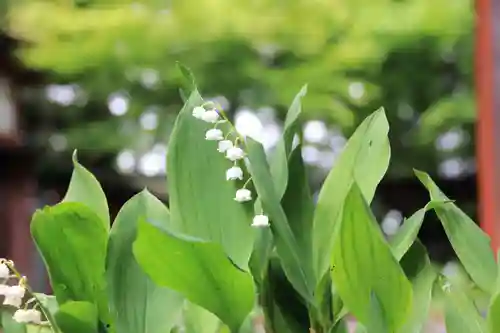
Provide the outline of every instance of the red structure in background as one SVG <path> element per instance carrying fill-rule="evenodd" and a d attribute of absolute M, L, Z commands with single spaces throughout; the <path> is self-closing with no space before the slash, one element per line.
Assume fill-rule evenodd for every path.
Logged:
<path fill-rule="evenodd" d="M 500 0 L 476 0 L 476 50 L 475 54 L 476 96 L 478 108 L 477 135 L 478 189 L 479 217 L 482 228 L 491 236 L 493 250 L 497 251 L 500 245 L 500 202 L 498 202 L 500 191 L 500 57 L 500 17 Z"/>
<path fill-rule="evenodd" d="M 24 137 L 20 106 L 18 102 L 18 94 L 22 88 L 40 81 L 40 75 L 23 67 L 13 55 L 13 51 L 19 43 L 15 40 L 0 33 L 0 233 L 2 240 L 0 244 L 0 257 L 6 256 L 14 260 L 26 275 L 31 274 L 33 265 L 31 261 L 34 250 L 30 237 L 29 228 L 30 217 L 34 207 L 33 202 L 36 197 L 36 178 L 33 170 L 35 155 L 24 149 Z"/>

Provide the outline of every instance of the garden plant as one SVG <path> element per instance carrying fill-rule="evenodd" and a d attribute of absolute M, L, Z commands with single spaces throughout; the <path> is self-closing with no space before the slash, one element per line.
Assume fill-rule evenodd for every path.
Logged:
<path fill-rule="evenodd" d="M 221 107 L 201 97 L 188 70 L 182 68 L 190 84 L 183 94 L 185 104 L 178 116 L 168 144 L 168 207 L 146 189 L 126 202 L 112 223 L 105 195 L 97 179 L 73 157 L 74 170 L 65 198 L 56 205 L 38 210 L 31 220 L 31 234 L 48 272 L 54 296 L 37 293 L 30 288 L 29 279 L 17 270 L 14 262 L 2 258 L 0 264 L 0 294 L 3 299 L 1 327 L 4 333 L 153 333 L 186 332 L 191 333 L 254 332 L 254 320 L 262 318 L 267 333 L 347 333 L 346 320 L 351 316 L 357 320 L 356 332 L 379 333 L 422 333 L 433 297 L 443 299 L 448 333 L 500 333 L 500 285 L 497 265 L 488 236 L 445 195 L 426 172 L 415 171 L 416 176 L 429 193 L 429 203 L 406 219 L 395 236 L 386 240 L 369 208 L 377 187 L 387 170 L 390 161 L 389 126 L 384 110 L 380 109 L 366 118 L 352 135 L 321 189 L 317 202 L 313 202 L 302 157 L 300 140 L 293 140 L 300 129 L 301 99 L 307 94 L 305 85 L 297 94 L 288 111 L 282 136 L 274 150 L 268 155 L 259 142 L 239 134 Z M 417 236 L 425 216 L 430 210 L 437 214 L 461 263 L 477 289 L 487 295 L 489 303 L 484 316 L 469 293 L 444 276 L 432 263 Z"/>

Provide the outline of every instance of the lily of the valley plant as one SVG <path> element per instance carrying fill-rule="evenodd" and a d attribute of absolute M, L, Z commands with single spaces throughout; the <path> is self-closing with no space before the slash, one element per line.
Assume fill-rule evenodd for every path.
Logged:
<path fill-rule="evenodd" d="M 307 92 L 304 86 L 293 101 L 286 117 L 283 136 L 268 156 L 260 143 L 240 135 L 220 107 L 202 98 L 194 87 L 178 116 L 168 144 L 168 206 L 146 190 L 130 198 L 112 222 L 104 192 L 94 176 L 74 159 L 74 172 L 64 199 L 57 205 L 43 208 L 34 214 L 31 225 L 32 236 L 47 268 L 54 295 L 35 294 L 12 261 L 0 260 L 0 293 L 3 298 L 2 323 L 4 333 L 30 332 L 79 333 L 183 333 L 254 332 L 261 317 L 267 333 L 346 333 L 346 319 L 351 316 L 357 320 L 357 332 L 380 333 L 421 333 L 434 295 L 444 302 L 448 332 L 500 333 L 500 308 L 497 266 L 488 238 L 475 223 L 445 196 L 425 172 L 416 171 L 416 175 L 429 192 L 430 202 L 406 220 L 395 236 L 385 239 L 369 207 L 378 185 L 386 172 L 390 161 L 389 126 L 382 108 L 365 119 L 351 137 L 322 187 L 317 203 L 313 203 L 299 144 L 292 143 L 300 128 L 301 100 Z M 417 236 L 425 215 L 431 210 L 437 214 L 461 263 L 475 285 L 490 301 L 484 308 L 488 318 L 483 318 L 467 290 L 441 275 L 431 263 Z"/>

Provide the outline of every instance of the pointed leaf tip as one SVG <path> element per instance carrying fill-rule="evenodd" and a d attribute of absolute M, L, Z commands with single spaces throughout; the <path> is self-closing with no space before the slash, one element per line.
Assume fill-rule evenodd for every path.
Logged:
<path fill-rule="evenodd" d="M 72 154 L 72 158 L 73 164 L 79 163 L 78 162 L 78 153 L 77 149 L 75 149 Z"/>
<path fill-rule="evenodd" d="M 185 80 L 189 83 L 188 84 L 192 90 L 195 90 L 196 88 L 196 81 L 193 73 L 189 68 L 178 61 L 176 61 L 176 64 Z"/>
<path fill-rule="evenodd" d="M 144 194 L 148 195 L 152 193 L 148 190 L 147 186 L 145 186 L 140 192 L 140 194 Z"/>

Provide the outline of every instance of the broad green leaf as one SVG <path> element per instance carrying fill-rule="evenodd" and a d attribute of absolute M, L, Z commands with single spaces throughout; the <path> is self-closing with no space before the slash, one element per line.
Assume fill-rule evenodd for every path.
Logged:
<path fill-rule="evenodd" d="M 335 286 L 330 282 L 331 298 L 333 318 L 335 323 L 339 321 L 345 317 L 348 313 L 348 311 L 344 305 L 343 301 L 342 300 L 336 290 Z M 331 275 L 329 274 L 325 274 L 324 279 L 326 278 L 331 281 Z"/>
<path fill-rule="evenodd" d="M 74 202 L 81 203 L 87 206 L 98 216 L 106 228 L 109 229 L 110 225 L 110 219 L 108 206 L 106 197 L 98 181 L 93 174 L 80 164 L 77 159 L 77 152 L 74 150 L 73 157 L 73 163 L 74 167 L 73 172 L 67 192 L 62 202 Z"/>
<path fill-rule="evenodd" d="M 45 326 L 33 325 L 27 325 L 26 328 L 26 333 L 53 333 L 53 330 L 49 327 Z M 7 333 L 9 332 L 4 332 Z"/>
<path fill-rule="evenodd" d="M 51 295 L 48 295 L 40 293 L 35 293 L 34 296 L 38 299 L 39 303 L 47 309 L 50 313 L 54 315 L 59 309 L 59 305 L 55 296 Z"/>
<path fill-rule="evenodd" d="M 166 288 L 155 285 L 151 279 L 141 269 L 132 253 L 132 246 L 137 234 L 137 224 L 141 217 L 153 221 L 158 225 L 166 227 L 169 222 L 169 212 L 165 205 L 146 190 L 144 190 L 129 200 L 122 208 L 113 223 L 109 237 L 106 274 L 111 312 L 116 316 L 116 330 L 121 333 L 157 333 L 168 332 L 176 323 L 180 314 L 184 300 L 182 296 L 175 292 Z"/>
<path fill-rule="evenodd" d="M 298 333 L 307 332 L 310 326 L 308 312 L 308 308 L 304 301 L 287 279 L 278 257 L 274 256 L 270 258 L 266 277 L 263 285 L 260 291 L 261 295 L 261 303 L 264 309 L 268 326 L 271 332 L 281 332 Z"/>
<path fill-rule="evenodd" d="M 303 254 L 303 250 L 300 246 L 288 222 L 282 207 L 274 186 L 264 150 L 261 144 L 247 137 L 246 145 L 248 157 L 250 162 L 249 165 L 253 183 L 262 205 L 264 211 L 269 217 L 277 251 L 282 263 L 283 268 L 289 280 L 297 291 L 308 301 L 312 301 L 312 297 L 314 288 L 312 269 L 310 262 Z"/>
<path fill-rule="evenodd" d="M 386 333 L 388 332 L 384 318 L 384 313 L 380 302 L 378 298 L 375 293 L 371 293 L 370 302 L 370 314 L 369 319 L 367 325 L 368 331 L 371 333 Z"/>
<path fill-rule="evenodd" d="M 392 254 L 357 184 L 353 183 L 345 201 L 335 240 L 333 251 L 331 275 L 337 291 L 350 312 L 361 322 L 366 325 L 370 322 L 371 304 L 372 293 L 378 298 L 388 332 L 395 332 L 402 326 L 407 319 L 411 309 L 412 295 L 411 285 L 398 263 Z"/>
<path fill-rule="evenodd" d="M 330 329 L 329 333 L 349 333 L 347 322 L 345 319 L 342 319 L 337 323 Z"/>
<path fill-rule="evenodd" d="M 265 317 L 265 321 L 264 325 L 266 330 L 265 332 L 279 333 L 277 332 L 297 333 L 308 332 L 308 327 L 305 331 L 293 318 L 288 317 L 282 312 L 282 308 L 272 302 L 264 308 Z"/>
<path fill-rule="evenodd" d="M 314 214 L 314 205 L 308 181 L 306 168 L 302 159 L 302 152 L 300 144 L 291 154 L 288 162 L 289 176 L 286 190 L 281 202 L 284 211 L 291 229 L 300 249 L 307 261 L 312 261 L 312 222 Z"/>
<path fill-rule="evenodd" d="M 242 184 L 226 181 L 226 172 L 233 164 L 217 151 L 217 142 L 204 140 L 205 132 L 213 126 L 193 117 L 192 110 L 195 106 L 199 106 L 204 102 L 198 92 L 194 91 L 178 116 L 171 136 L 167 161 L 169 189 L 169 199 L 172 223 L 176 231 L 220 244 L 233 262 L 241 268 L 246 269 L 253 247 L 253 232 L 250 226 L 252 207 L 250 203 L 244 204 L 239 203 L 234 200 L 235 192 Z M 221 126 L 218 128 L 227 129 L 227 127 Z"/>
<path fill-rule="evenodd" d="M 220 324 L 219 319 L 215 315 L 201 307 L 191 303 L 187 301 L 185 308 L 183 312 L 184 333 L 217 333 L 218 328 Z"/>
<path fill-rule="evenodd" d="M 449 281 L 445 281 L 445 279 L 439 279 L 439 286 L 441 289 L 444 296 L 445 316 L 446 327 L 448 332 L 455 333 L 484 333 L 488 332 L 486 323 L 479 313 L 472 299 L 468 298 L 467 294 L 458 287 L 454 285 Z"/>
<path fill-rule="evenodd" d="M 249 267 L 251 271 L 257 285 L 259 286 L 262 282 L 265 272 L 267 268 L 267 264 L 269 256 L 273 248 L 273 238 L 271 230 L 267 228 L 258 228 L 255 233 L 255 242 L 254 249 L 250 258 Z"/>
<path fill-rule="evenodd" d="M 441 221 L 452 246 L 465 269 L 475 283 L 486 292 L 493 293 L 495 289 L 495 284 L 497 273 L 496 264 L 493 252 L 491 248 L 489 236 L 483 232 L 477 224 L 453 203 L 449 203 L 433 208 Z M 446 196 L 437 186 L 427 173 L 415 170 L 416 175 L 429 192 L 431 200 L 435 201 L 442 200 L 449 200 Z"/>
<path fill-rule="evenodd" d="M 182 75 L 184 80 L 184 85 L 188 87 L 190 92 L 194 91 L 196 88 L 196 81 L 194 75 L 190 69 L 181 63 L 180 62 L 176 62 L 176 64 Z"/>
<path fill-rule="evenodd" d="M 9 311 L 6 309 L 1 309 L 1 323 L 0 327 L 2 332 L 5 333 L 26 333 L 26 326 L 23 324 L 17 323 L 13 318 L 13 311 Z"/>
<path fill-rule="evenodd" d="M 488 310 L 487 320 L 489 329 L 489 332 L 498 332 L 500 329 L 500 294 L 496 293 L 493 297 L 490 303 Z"/>
<path fill-rule="evenodd" d="M 412 284 L 413 292 L 413 305 L 411 314 L 408 320 L 400 331 L 402 333 L 420 333 L 428 319 L 429 310 L 431 305 L 433 285 L 437 277 L 437 273 L 433 268 L 430 261 L 424 246 L 417 239 L 401 259 L 401 264 L 406 275 Z"/>
<path fill-rule="evenodd" d="M 249 267 L 254 279 L 258 288 L 262 284 L 268 265 L 268 260 L 274 246 L 273 236 L 271 230 L 268 228 L 259 228 L 255 230 L 254 248 L 249 263 Z M 259 215 L 262 211 L 262 205 L 260 199 L 256 198 L 254 205 L 254 213 Z"/>
<path fill-rule="evenodd" d="M 298 129 L 298 121 L 302 110 L 301 101 L 307 92 L 307 85 L 304 85 L 294 98 L 294 99 L 287 113 L 284 125 L 284 131 L 282 136 L 277 143 L 270 161 L 270 170 L 276 189 L 277 195 L 281 198 L 284 194 L 287 187 L 287 183 L 289 179 L 288 160 L 291 152 L 294 135 L 295 135 Z"/>
<path fill-rule="evenodd" d="M 313 223 L 313 263 L 317 281 L 328 271 L 333 244 L 333 236 L 337 220 L 341 213 L 343 203 L 352 182 L 356 180 L 367 203 L 371 203 L 377 186 L 387 170 L 390 158 L 390 148 L 387 135 L 389 126 L 383 109 L 379 109 L 362 122 L 348 141 L 342 153 L 327 177 L 319 195 L 315 211 Z"/>
<path fill-rule="evenodd" d="M 55 296 L 51 295 L 48 295 L 40 293 L 34 293 L 33 295 L 36 299 L 39 305 L 41 311 L 45 314 L 47 321 L 51 324 L 52 328 L 55 332 L 61 332 L 55 319 L 55 314 L 59 309 L 59 305 Z"/>
<path fill-rule="evenodd" d="M 47 268 L 52 287 L 60 305 L 69 301 L 87 301 L 97 305 L 101 320 L 105 323 L 110 323 L 107 299 L 105 289 L 105 262 L 107 242 L 107 231 L 100 218 L 84 204 L 70 202 L 59 204 L 53 207 L 46 207 L 42 210 L 36 210 L 31 225 L 32 236 Z"/>
<path fill-rule="evenodd" d="M 341 320 L 341 318 L 337 318 L 337 314 L 335 312 L 335 308 L 338 304 L 336 303 L 339 299 L 335 293 L 332 283 L 330 274 L 325 274 L 322 279 L 318 284 L 315 291 L 314 296 L 314 307 L 311 307 L 310 312 L 311 321 L 316 324 L 320 324 L 324 327 L 330 327 Z"/>
<path fill-rule="evenodd" d="M 367 330 L 366 329 L 362 324 L 358 323 L 357 322 L 354 333 L 367 333 Z"/>
<path fill-rule="evenodd" d="M 60 306 L 59 311 L 55 314 L 55 318 L 58 325 L 63 333 L 97 333 L 97 311 L 95 307 L 92 303 L 79 301 L 70 301 Z"/>
<path fill-rule="evenodd" d="M 216 315 L 233 330 L 237 330 L 253 307 L 254 303 L 254 287 L 251 275 L 234 265 L 228 258 L 219 244 L 196 239 L 186 236 L 176 235 L 158 228 L 142 220 L 138 227 L 138 236 L 134 244 L 133 251 L 138 262 L 143 269 L 152 279 L 158 285 L 167 287 L 180 293 L 193 303 L 203 307 Z"/>
<path fill-rule="evenodd" d="M 418 233 L 422 225 L 425 215 L 427 211 L 451 201 L 430 201 L 425 207 L 420 209 L 416 212 L 409 218 L 404 221 L 401 227 L 393 238 L 389 241 L 393 254 L 397 260 L 400 260 L 410 248 L 416 239 L 417 239 Z"/>
<path fill-rule="evenodd" d="M 488 309 L 487 316 L 487 321 L 489 329 L 489 332 L 495 332 L 500 331 L 500 250 L 497 253 L 497 271 L 498 269 L 497 278 L 495 292 L 491 297 L 490 302 Z"/>

